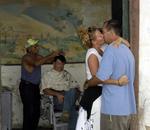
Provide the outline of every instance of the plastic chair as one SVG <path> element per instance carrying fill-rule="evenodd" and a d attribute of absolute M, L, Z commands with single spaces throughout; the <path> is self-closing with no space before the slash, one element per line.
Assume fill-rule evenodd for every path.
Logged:
<path fill-rule="evenodd" d="M 54 109 L 53 96 L 42 95 L 44 96 L 42 97 L 48 99 L 49 103 L 48 102 L 49 107 L 47 108 L 49 108 L 49 112 L 47 112 L 48 115 L 49 113 L 48 118 L 50 125 L 53 125 L 53 130 L 67 130 L 68 128 L 68 123 L 66 123 L 62 122 L 60 118 L 61 118 L 62 112 L 55 112 Z"/>

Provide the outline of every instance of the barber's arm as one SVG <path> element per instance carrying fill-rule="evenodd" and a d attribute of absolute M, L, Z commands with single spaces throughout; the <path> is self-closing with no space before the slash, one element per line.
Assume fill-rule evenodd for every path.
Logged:
<path fill-rule="evenodd" d="M 60 51 L 56 51 L 51 54 L 47 56 L 43 57 L 44 56 L 39 56 L 39 58 L 35 61 L 34 65 L 37 66 L 41 65 L 45 63 L 49 63 L 53 62 L 54 59 L 56 55 L 57 57 L 60 53 Z"/>

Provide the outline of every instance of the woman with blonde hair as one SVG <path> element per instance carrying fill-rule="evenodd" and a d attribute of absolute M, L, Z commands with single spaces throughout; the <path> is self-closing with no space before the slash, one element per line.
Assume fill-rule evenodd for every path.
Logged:
<path fill-rule="evenodd" d="M 80 104 L 81 106 L 79 111 L 78 122 L 77 120 L 76 130 L 100 130 L 100 112 L 102 87 L 102 83 L 98 85 L 93 87 L 85 88 Z M 86 72 L 86 76 L 87 80 L 91 79 L 92 77 L 96 76 L 97 71 L 100 66 L 100 64 L 103 54 L 103 52 L 106 46 L 106 44 L 104 44 L 104 40 L 102 30 L 101 28 L 94 27 L 90 27 L 87 29 L 81 28 L 79 31 L 79 35 L 82 41 L 83 46 L 87 47 L 88 49 L 86 55 L 85 62 Z M 110 79 L 106 81 L 103 82 L 104 85 L 106 83 L 109 84 L 121 85 L 129 83 L 128 82 L 128 80 L 126 76 L 124 75 L 117 80 Z M 128 42 L 125 40 L 121 38 L 119 38 L 116 42 L 115 40 L 114 46 L 118 47 L 117 46 L 122 42 L 125 42 L 126 45 L 129 46 Z"/>

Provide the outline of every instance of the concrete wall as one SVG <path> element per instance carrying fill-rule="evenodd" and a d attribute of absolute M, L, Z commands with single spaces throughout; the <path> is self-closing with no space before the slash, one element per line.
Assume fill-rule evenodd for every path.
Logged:
<path fill-rule="evenodd" d="M 21 127 L 22 123 L 22 105 L 19 93 L 19 89 L 20 75 L 20 71 L 21 67 L 18 65 L 8 66 L 2 65 L 1 68 L 1 72 L 2 86 L 6 86 L 8 90 L 9 89 L 12 90 L 12 123 L 12 127 L 14 128 Z M 85 71 L 84 64 L 66 64 L 65 67 L 65 69 L 69 71 L 80 84 L 81 88 L 85 79 Z M 41 118 L 39 125 L 42 126 L 48 126 L 48 120 L 42 119 Z M 42 73 L 49 70 L 52 66 L 50 65 L 43 65 L 42 68 Z"/>

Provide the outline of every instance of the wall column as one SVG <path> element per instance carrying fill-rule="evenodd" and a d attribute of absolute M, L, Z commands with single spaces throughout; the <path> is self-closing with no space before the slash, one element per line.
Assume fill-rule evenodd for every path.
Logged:
<path fill-rule="evenodd" d="M 139 0 L 129 0 L 129 15 L 130 31 L 130 37 L 131 49 L 135 57 L 136 67 L 135 82 L 135 93 L 136 97 L 137 109 L 138 111 L 138 102 L 139 86 Z M 138 113 L 137 116 L 134 117 L 132 121 L 132 123 L 131 130 L 138 130 L 139 128 L 138 117 Z"/>

